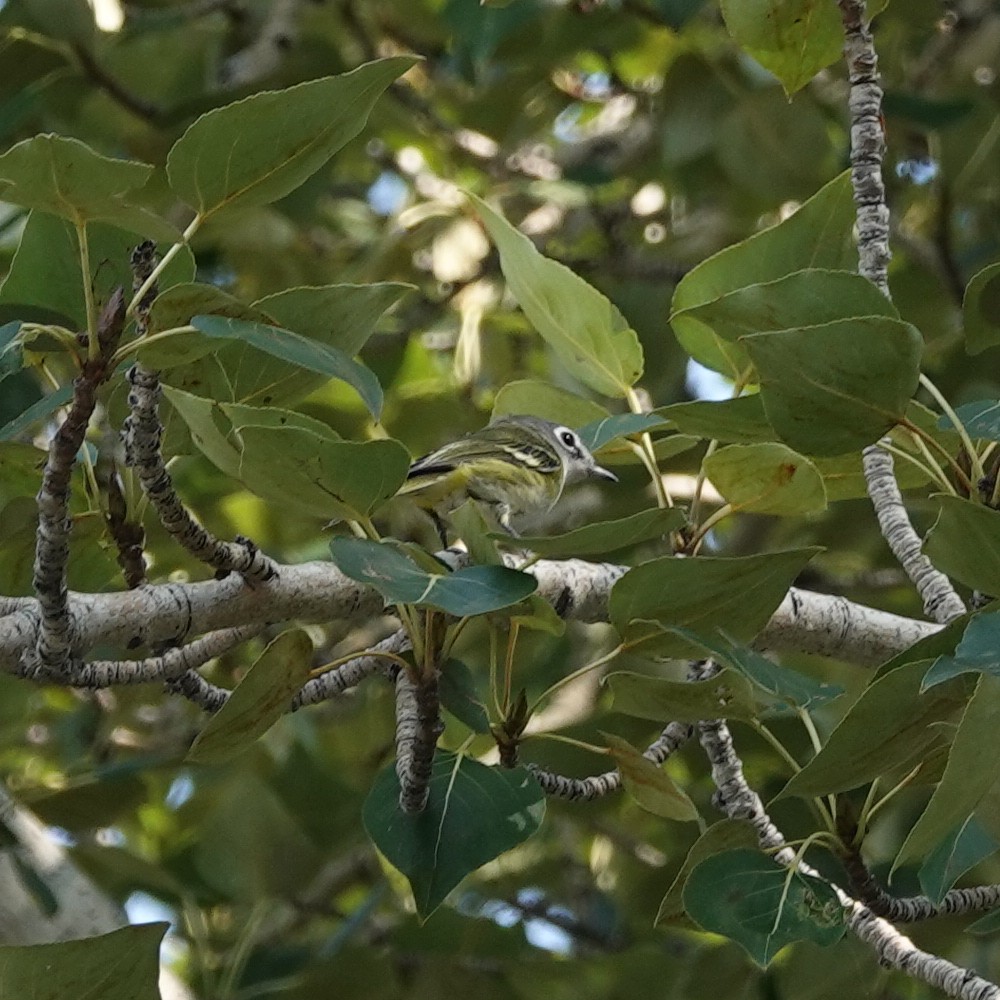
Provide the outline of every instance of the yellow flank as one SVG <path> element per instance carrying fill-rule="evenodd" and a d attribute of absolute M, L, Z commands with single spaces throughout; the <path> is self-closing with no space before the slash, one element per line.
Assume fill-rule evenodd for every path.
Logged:
<path fill-rule="evenodd" d="M 538 473 L 527 467 L 513 465 L 510 461 L 479 456 L 474 463 L 461 464 L 448 473 L 419 475 L 403 484 L 399 494 L 410 496 L 420 508 L 445 513 L 456 508 L 469 498 L 488 504 L 502 504 L 514 512 L 551 507 L 558 498 L 561 491 L 561 476 Z"/>

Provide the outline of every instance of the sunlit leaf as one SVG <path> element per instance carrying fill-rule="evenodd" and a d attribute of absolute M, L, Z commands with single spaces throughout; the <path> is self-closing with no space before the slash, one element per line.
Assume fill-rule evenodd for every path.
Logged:
<path fill-rule="evenodd" d="M 502 270 L 513 295 L 530 321 L 568 369 L 581 383 L 606 396 L 623 397 L 643 373 L 643 353 L 638 338 L 618 309 L 601 293 L 563 265 L 542 255 L 527 238 L 479 198 L 468 194 L 500 253 Z"/>
<path fill-rule="evenodd" d="M 0 155 L 0 195 L 5 201 L 52 214 L 78 225 L 98 220 L 155 239 L 173 242 L 180 237 L 179 231 L 163 220 L 128 199 L 146 184 L 154 168 L 148 164 L 102 156 L 78 139 L 45 133 L 24 140 Z"/>
<path fill-rule="evenodd" d="M 708 478 L 734 510 L 749 513 L 784 515 L 814 513 L 826 509 L 826 494 L 821 475 L 815 465 L 806 457 L 779 443 L 759 443 L 724 447 L 705 458 L 703 467 Z"/>
<path fill-rule="evenodd" d="M 494 400 L 492 416 L 530 414 L 572 427 L 581 427 L 608 416 L 606 409 L 595 402 L 548 383 L 528 380 L 518 380 L 506 384 L 501 387 Z"/>
<path fill-rule="evenodd" d="M 748 681 L 733 669 L 725 668 L 706 680 L 686 682 L 627 672 L 617 672 L 609 675 L 606 682 L 612 693 L 614 710 L 624 714 L 656 721 L 661 723 L 665 720 L 692 722 L 719 718 L 754 719 L 758 713 L 751 687 Z"/>
<path fill-rule="evenodd" d="M 363 128 L 376 100 L 391 83 L 417 62 L 412 56 L 398 56 L 365 64 L 346 74 L 308 81 L 280 91 L 265 91 L 201 115 L 172 147 L 166 164 L 171 188 L 203 217 L 240 203 L 245 206 L 267 204 L 291 192 L 318 170 Z"/>

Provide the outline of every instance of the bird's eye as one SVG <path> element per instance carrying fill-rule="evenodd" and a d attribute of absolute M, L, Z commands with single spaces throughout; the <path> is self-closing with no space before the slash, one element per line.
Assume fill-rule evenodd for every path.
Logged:
<path fill-rule="evenodd" d="M 560 438 L 563 444 L 570 448 L 574 447 L 576 444 L 576 437 L 573 432 L 564 429 L 560 434 Z"/>

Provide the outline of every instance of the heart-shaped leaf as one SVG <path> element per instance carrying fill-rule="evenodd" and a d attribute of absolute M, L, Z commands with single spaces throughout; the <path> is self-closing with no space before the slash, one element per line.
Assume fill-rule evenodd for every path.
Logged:
<path fill-rule="evenodd" d="M 911 325 L 886 316 L 852 318 L 804 328 L 757 334 L 740 339 L 757 369 L 767 420 L 786 443 L 805 454 L 834 455 L 862 448 L 875 441 L 905 417 L 907 405 L 917 386 L 923 342 L 919 332 Z"/>
<path fill-rule="evenodd" d="M 548 383 L 529 380 L 518 380 L 506 384 L 500 388 L 494 400 L 492 416 L 531 414 L 571 427 L 581 427 L 608 416 L 607 410 L 598 403 Z"/>
<path fill-rule="evenodd" d="M 510 770 L 488 767 L 473 760 L 443 751 L 435 753 L 426 809 L 418 815 L 403 814 L 398 805 L 400 785 L 393 765 L 382 770 L 376 779 L 362 811 L 365 828 L 378 850 L 409 880 L 419 916 L 425 920 L 466 875 L 525 841 L 540 827 L 545 808 L 544 795 L 534 779 L 524 767 Z"/>
<path fill-rule="evenodd" d="M 846 931 L 845 911 L 833 887 L 819 878 L 788 870 L 761 852 L 744 848 L 736 848 L 710 857 L 693 868 L 684 887 L 683 898 L 686 911 L 703 929 L 724 935 L 742 946 L 759 966 L 766 967 L 782 947 L 797 941 L 810 941 L 823 945 L 835 944 Z"/>

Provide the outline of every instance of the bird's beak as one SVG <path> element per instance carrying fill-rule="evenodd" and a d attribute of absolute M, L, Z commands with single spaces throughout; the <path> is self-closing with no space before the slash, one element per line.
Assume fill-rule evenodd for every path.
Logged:
<path fill-rule="evenodd" d="M 594 465 L 590 471 L 590 475 L 613 482 L 619 482 L 618 477 L 612 472 L 598 465 Z"/>

